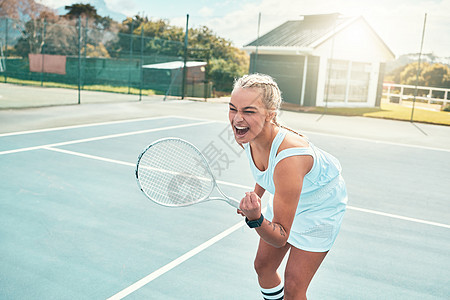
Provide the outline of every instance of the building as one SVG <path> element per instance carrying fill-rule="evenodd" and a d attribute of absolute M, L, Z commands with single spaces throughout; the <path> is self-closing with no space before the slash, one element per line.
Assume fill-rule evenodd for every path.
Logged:
<path fill-rule="evenodd" d="M 288 21 L 243 47 L 250 55 L 250 73 L 256 72 L 268 74 L 275 78 L 280 87 L 285 102 L 306 106 L 335 106 L 368 107 L 379 106 L 381 98 L 385 65 L 386 61 L 394 59 L 395 55 L 365 20 L 363 17 L 345 17 L 336 13 L 323 15 L 311 15 L 303 16 L 300 20 Z"/>
<path fill-rule="evenodd" d="M 166 94 L 181 96 L 182 92 L 184 61 L 172 61 L 170 62 L 143 65 L 143 82 L 145 86 L 166 92 Z M 205 68 L 207 64 L 206 62 L 192 61 L 188 61 L 186 64 L 186 90 L 185 95 L 191 97 L 209 97 L 211 93 L 211 87 L 205 83 Z"/>

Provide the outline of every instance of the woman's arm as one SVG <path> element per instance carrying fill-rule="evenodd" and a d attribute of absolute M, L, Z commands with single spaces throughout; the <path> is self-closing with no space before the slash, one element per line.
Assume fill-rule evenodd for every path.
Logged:
<path fill-rule="evenodd" d="M 314 159 L 310 156 L 293 156 L 284 159 L 277 164 L 274 173 L 275 193 L 273 203 L 274 216 L 272 222 L 265 219 L 260 227 L 256 228 L 257 234 L 268 243 L 275 247 L 283 247 L 287 241 L 298 204 L 300 196 L 304 177 L 312 167 Z M 241 210 L 249 220 L 257 220 L 261 215 L 261 201 L 259 195 L 254 192 L 246 193 L 246 197 L 241 202 Z"/>

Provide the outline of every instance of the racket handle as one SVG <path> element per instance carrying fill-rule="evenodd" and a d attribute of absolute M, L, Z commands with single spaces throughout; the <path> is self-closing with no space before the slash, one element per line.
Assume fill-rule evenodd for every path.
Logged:
<path fill-rule="evenodd" d="M 232 206 L 238 209 L 239 209 L 240 201 L 237 200 L 233 198 L 229 197 L 227 197 L 227 202 Z"/>

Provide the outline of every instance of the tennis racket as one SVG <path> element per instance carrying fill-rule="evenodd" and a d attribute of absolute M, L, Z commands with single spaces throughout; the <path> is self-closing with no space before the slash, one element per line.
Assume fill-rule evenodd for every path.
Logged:
<path fill-rule="evenodd" d="M 164 138 L 151 143 L 139 156 L 135 172 L 139 187 L 146 197 L 158 204 L 165 206 L 174 207 L 187 206 L 211 200 L 221 200 L 226 202 L 235 208 L 239 208 L 239 201 L 225 195 L 218 186 L 207 161 L 203 154 L 194 145 L 180 138 Z M 220 195 L 219 197 L 213 197 L 212 193 L 216 188 Z"/>

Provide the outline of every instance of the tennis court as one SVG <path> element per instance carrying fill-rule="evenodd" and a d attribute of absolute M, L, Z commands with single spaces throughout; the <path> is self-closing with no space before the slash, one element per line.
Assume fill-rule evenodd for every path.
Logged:
<path fill-rule="evenodd" d="M 166 208 L 148 201 L 138 189 L 134 174 L 137 157 L 148 144 L 157 139 L 170 136 L 183 138 L 195 144 L 206 156 L 222 190 L 228 195 L 239 198 L 254 185 L 245 155 L 235 143 L 227 124 L 227 106 L 222 103 L 154 100 L 140 103 L 115 103 L 0 111 L 0 123 L 5 124 L 0 134 L 0 166 L 2 177 L 0 184 L 0 299 L 219 299 L 261 299 L 252 263 L 258 242 L 257 234 L 249 229 L 231 206 L 221 201 L 213 201 L 183 208 Z M 409 123 L 359 118 L 327 116 L 316 122 L 317 115 L 283 112 L 281 118 L 289 126 L 304 131 L 315 144 L 338 157 L 342 163 L 349 193 L 349 206 L 337 241 L 312 281 L 308 295 L 310 299 L 448 299 L 450 294 L 450 218 L 448 181 L 450 177 L 450 127 L 427 125 L 420 125 L 423 133 Z"/>

